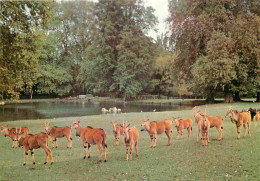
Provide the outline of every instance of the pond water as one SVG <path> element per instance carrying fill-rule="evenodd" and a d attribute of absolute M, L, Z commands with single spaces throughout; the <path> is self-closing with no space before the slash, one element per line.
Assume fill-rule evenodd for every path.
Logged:
<path fill-rule="evenodd" d="M 96 102 L 92 103 L 70 102 L 62 102 L 56 101 L 58 102 L 42 102 L 22 103 L 8 104 L 0 106 L 0 121 L 12 121 L 16 120 L 39 119 L 49 118 L 68 117 L 72 117 L 92 115 L 96 115 L 101 114 L 101 108 L 105 108 L 108 109 L 115 106 L 122 109 L 122 112 L 151 112 L 156 109 L 156 112 L 164 111 L 183 110 L 188 110 L 193 108 L 197 104 L 189 105 L 169 105 L 163 104 L 165 105 L 145 104 L 130 103 L 110 102 Z"/>

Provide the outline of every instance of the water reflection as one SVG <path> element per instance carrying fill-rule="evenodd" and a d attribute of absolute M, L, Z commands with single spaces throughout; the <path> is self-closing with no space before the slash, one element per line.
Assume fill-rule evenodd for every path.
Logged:
<path fill-rule="evenodd" d="M 102 103 L 96 102 L 91 103 L 69 102 L 35 102 L 33 103 L 23 103 L 9 104 L 0 106 L 0 121 L 24 120 L 29 119 L 38 119 L 49 118 L 66 117 L 81 116 L 92 115 L 96 115 L 101 114 L 101 108 L 105 108 L 108 109 L 115 106 L 122 109 L 122 112 L 152 112 L 155 108 L 157 112 L 164 111 L 183 110 L 192 109 L 195 105 L 155 105 L 139 104 L 131 103 L 109 102 L 100 102 Z"/>

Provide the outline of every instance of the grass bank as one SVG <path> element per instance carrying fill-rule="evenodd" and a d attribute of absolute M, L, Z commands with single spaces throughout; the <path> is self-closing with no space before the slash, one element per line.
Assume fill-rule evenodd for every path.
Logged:
<path fill-rule="evenodd" d="M 161 104 L 176 105 L 199 105 L 204 104 L 206 103 L 205 99 L 179 99 L 175 98 L 177 99 L 154 99 L 138 100 L 134 100 L 129 102 L 144 104 L 156 104 L 163 105 Z"/>
<path fill-rule="evenodd" d="M 194 120 L 191 110 L 185 111 L 156 112 L 152 113 L 132 113 L 115 115 L 101 115 L 81 117 L 59 118 L 54 120 L 29 120 L 1 123 L 1 125 L 7 124 L 11 127 L 27 126 L 33 134 L 44 131 L 42 124 L 46 121 L 51 121 L 51 125 L 62 126 L 69 125 L 76 119 L 80 119 L 82 126 L 90 125 L 96 128 L 103 128 L 107 133 L 108 155 L 108 162 L 97 164 L 98 158 L 98 151 L 95 145 L 92 149 L 92 158 L 88 160 L 83 160 L 83 148 L 80 138 L 75 136 L 75 130 L 73 130 L 73 149 L 66 149 L 66 138 L 58 139 L 59 148 L 51 149 L 53 153 L 55 163 L 51 166 L 51 164 L 43 165 L 45 156 L 42 149 L 35 150 L 36 165 L 33 165 L 29 155 L 27 166 L 22 166 L 23 162 L 23 148 L 12 149 L 10 139 L 5 137 L 1 133 L 0 142 L 0 180 L 106 180 L 228 180 L 232 179 L 237 180 L 260 180 L 260 175 L 259 171 L 260 167 L 260 125 L 254 129 L 255 122 L 252 123 L 252 137 L 243 137 L 239 140 L 237 140 L 236 126 L 227 118 L 224 119 L 223 141 L 218 141 L 212 140 L 207 147 L 202 147 L 200 142 L 196 143 L 197 124 L 194 122 L 192 137 L 188 139 L 185 130 L 183 140 L 176 140 L 176 128 L 173 129 L 173 138 L 171 146 L 166 146 L 167 142 L 167 135 L 159 135 L 156 148 L 149 148 L 150 143 L 150 139 L 147 132 L 140 132 L 139 147 L 140 158 L 133 157 L 133 161 L 125 161 L 125 150 L 121 137 L 119 146 L 115 146 L 114 138 L 110 121 L 115 119 L 118 123 L 125 119 L 140 130 L 141 119 L 149 115 L 151 121 L 159 121 L 165 119 L 172 119 L 173 116 L 190 117 Z M 250 107 L 260 107 L 259 103 L 239 103 L 235 104 L 214 104 L 208 105 L 207 114 L 214 116 L 224 116 L 230 105 L 239 110 L 246 109 Z M 209 133 L 211 139 L 218 138 L 218 133 L 216 129 L 212 128 Z M 244 135 L 244 128 L 242 132 Z"/>

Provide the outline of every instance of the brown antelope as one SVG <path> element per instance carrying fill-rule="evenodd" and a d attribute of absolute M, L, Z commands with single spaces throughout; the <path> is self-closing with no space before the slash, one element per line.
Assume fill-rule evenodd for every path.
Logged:
<path fill-rule="evenodd" d="M 251 124 L 251 115 L 249 111 L 241 112 L 235 111 L 237 110 L 232 110 L 232 108 L 230 108 L 226 115 L 226 117 L 230 117 L 233 124 L 234 123 L 235 123 L 237 127 L 238 139 L 240 138 L 241 129 L 242 125 L 244 126 L 245 130 L 245 135 L 243 136 L 246 136 L 248 131 L 249 136 L 251 136 L 250 128 Z"/>
<path fill-rule="evenodd" d="M 16 137 L 15 133 L 17 130 L 17 128 L 8 129 L 8 126 L 2 126 L 1 131 L 1 132 L 5 132 L 5 135 L 3 136 L 7 137 L 7 136 L 11 138 L 12 140 L 12 148 L 17 148 L 18 146 Z M 21 127 L 23 128 L 20 128 L 25 135 L 29 134 L 29 129 L 25 127 Z"/>
<path fill-rule="evenodd" d="M 139 157 L 138 150 L 138 145 L 139 133 L 136 127 L 134 126 L 130 128 L 128 128 L 129 124 L 127 125 L 128 124 L 123 124 L 124 138 L 124 140 L 126 148 L 126 159 L 128 162 L 128 153 L 130 148 L 130 160 L 132 160 L 133 148 L 135 145 L 136 155 L 138 157 Z"/>
<path fill-rule="evenodd" d="M 28 135 L 24 135 L 23 131 L 20 129 L 15 133 L 19 144 L 19 146 L 23 146 L 24 150 L 24 164 L 22 165 L 26 165 L 28 152 L 30 150 L 33 161 L 33 164 L 35 164 L 34 154 L 33 150 L 36 149 L 41 148 L 45 151 L 45 155 L 46 155 L 44 164 L 46 164 L 48 161 L 48 155 L 49 157 L 52 165 L 54 161 L 53 160 L 52 153 L 48 147 L 48 135 L 45 133 L 39 133 L 34 135 L 30 134 Z"/>
<path fill-rule="evenodd" d="M 57 138 L 61 138 L 65 136 L 66 137 L 68 141 L 67 148 L 72 148 L 72 139 L 71 135 L 72 129 L 71 127 L 51 127 L 50 128 L 49 123 L 47 123 L 43 124 L 43 125 L 48 135 L 51 137 L 52 141 L 52 145 L 53 149 L 56 145 L 56 149 L 58 146 L 57 142 Z"/>
<path fill-rule="evenodd" d="M 123 125 L 116 124 L 115 121 L 112 121 L 111 123 L 113 127 L 113 131 L 115 138 L 116 145 L 119 145 L 119 141 L 120 135 L 124 135 L 123 126 Z M 123 140 L 124 142 L 124 138 L 123 136 Z"/>
<path fill-rule="evenodd" d="M 182 140 L 183 133 L 183 129 L 187 129 L 188 131 L 188 137 L 192 136 L 191 135 L 192 127 L 192 119 L 188 118 L 189 119 L 182 119 L 174 118 L 175 126 L 177 130 L 177 140 L 179 137 L 180 131 L 181 133 L 181 138 Z"/>
<path fill-rule="evenodd" d="M 165 132 L 168 137 L 168 146 L 169 146 L 171 142 L 172 132 L 172 120 L 165 120 L 158 122 L 151 122 L 149 123 L 148 119 L 143 119 L 142 122 L 141 126 L 145 126 L 144 127 L 149 134 L 151 139 L 151 143 L 150 147 L 155 147 L 156 145 L 156 140 L 157 134 L 161 134 Z M 143 130 L 144 129 L 140 130 L 143 131 Z"/>
<path fill-rule="evenodd" d="M 90 158 L 91 146 L 96 144 L 99 150 L 99 162 L 101 162 L 101 158 L 102 154 L 101 144 L 102 144 L 105 155 L 105 162 L 107 161 L 106 154 L 106 150 L 107 146 L 106 141 L 106 133 L 103 129 L 99 128 L 100 129 L 94 129 L 91 127 L 87 127 L 85 128 L 81 127 L 80 122 L 78 119 L 77 121 L 73 122 L 71 126 L 71 128 L 75 128 L 76 130 L 76 136 L 79 136 L 81 139 L 83 144 L 84 150 L 84 157 L 83 157 L 85 160 L 87 153 L 87 148 L 86 144 L 88 144 L 88 151 L 89 155 L 88 158 Z"/>
<path fill-rule="evenodd" d="M 216 127 L 217 131 L 218 129 L 219 135 L 219 136 L 217 140 L 220 141 L 222 138 L 223 121 L 223 118 L 218 116 L 214 117 L 210 117 L 206 115 L 210 123 L 210 128 Z M 202 117 L 201 113 L 199 109 L 193 109 L 195 119 L 198 124 L 198 129 L 197 142 L 199 139 L 199 133 L 201 125 L 201 123 L 200 123 L 202 119 L 201 117 Z"/>
<path fill-rule="evenodd" d="M 206 114 L 207 113 L 201 113 L 202 118 L 201 125 L 202 142 L 203 147 L 204 146 L 208 145 L 209 140 L 209 136 L 208 135 L 210 126 L 210 122 Z"/>

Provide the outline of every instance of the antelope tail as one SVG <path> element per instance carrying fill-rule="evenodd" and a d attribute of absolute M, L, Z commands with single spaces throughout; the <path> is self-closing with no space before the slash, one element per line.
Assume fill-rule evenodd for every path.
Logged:
<path fill-rule="evenodd" d="M 106 132 L 104 130 L 103 134 L 103 138 L 102 145 L 106 147 L 107 149 L 106 138 Z"/>

